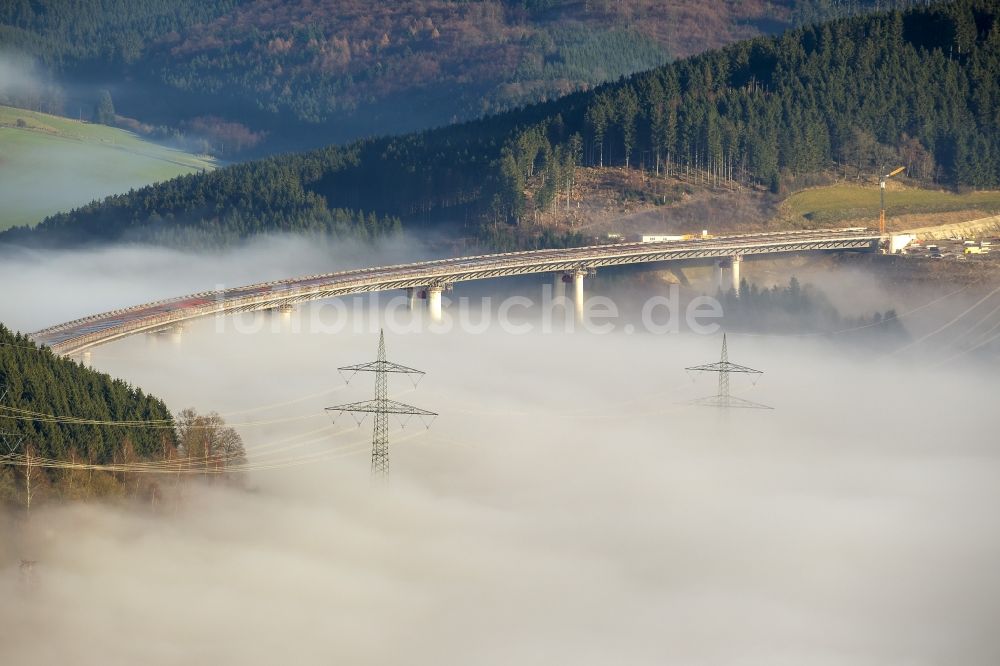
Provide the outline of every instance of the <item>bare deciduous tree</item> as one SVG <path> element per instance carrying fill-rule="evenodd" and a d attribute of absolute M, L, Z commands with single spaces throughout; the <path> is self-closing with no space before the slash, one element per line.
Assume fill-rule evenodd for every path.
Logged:
<path fill-rule="evenodd" d="M 215 412 L 200 416 L 194 409 L 189 408 L 182 411 L 176 419 L 181 455 L 185 457 L 192 467 L 200 466 L 206 474 L 222 472 L 230 468 L 242 466 L 246 461 L 245 449 L 240 435 L 232 428 L 226 426 L 224 419 Z"/>

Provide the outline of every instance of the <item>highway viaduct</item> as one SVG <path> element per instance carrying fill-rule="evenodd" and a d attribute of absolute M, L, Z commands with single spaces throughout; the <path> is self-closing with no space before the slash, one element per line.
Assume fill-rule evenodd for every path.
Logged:
<path fill-rule="evenodd" d="M 583 277 L 596 268 L 701 259 L 728 262 L 734 289 L 740 288 L 739 266 L 744 257 L 798 253 L 844 251 L 877 251 L 882 240 L 878 234 L 863 228 L 824 230 L 810 230 L 695 238 L 675 241 L 624 243 L 461 257 L 308 276 L 215 291 L 208 291 L 103 313 L 60 324 L 31 334 L 30 338 L 61 355 L 73 354 L 136 333 L 165 329 L 196 318 L 236 312 L 281 308 L 303 302 L 354 294 L 406 289 L 413 299 L 414 290 L 425 290 L 432 317 L 440 316 L 442 292 L 456 282 L 552 272 L 558 283 L 572 279 L 576 303 L 583 301 Z"/>

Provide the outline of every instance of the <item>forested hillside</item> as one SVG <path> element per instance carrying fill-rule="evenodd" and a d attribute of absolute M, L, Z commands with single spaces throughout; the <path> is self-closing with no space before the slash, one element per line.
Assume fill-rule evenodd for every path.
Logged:
<path fill-rule="evenodd" d="M 75 447 L 77 459 L 103 463 L 109 463 L 127 447 L 138 457 L 162 456 L 165 446 L 176 445 L 171 416 L 163 402 L 120 380 L 87 368 L 74 361 L 56 356 L 46 349 L 39 348 L 25 336 L 13 333 L 0 324 L 0 388 L 0 393 L 7 389 L 7 395 L 0 407 L 0 430 L 25 436 L 25 442 L 36 446 L 38 455 L 54 458 L 68 458 Z M 112 428 L 12 418 L 15 413 L 49 415 L 99 421 L 160 421 L 168 428 Z"/>
<path fill-rule="evenodd" d="M 310 227 L 319 209 L 364 210 L 414 223 L 427 219 L 472 222 L 496 240 L 521 224 L 535 210 L 550 206 L 571 187 L 575 166 L 582 163 L 650 170 L 698 169 L 718 180 L 730 179 L 779 189 L 783 179 L 835 165 L 863 172 L 897 160 L 909 166 L 914 177 L 957 186 L 990 187 L 1000 182 L 1000 77 L 1000 26 L 996 2 L 961 0 L 927 8 L 848 19 L 791 31 L 778 38 L 758 38 L 665 66 L 620 82 L 495 117 L 408 136 L 367 141 L 241 165 L 140 190 L 44 222 L 35 232 L 19 230 L 0 235 L 0 242 L 73 242 L 140 237 L 151 229 L 197 228 L 206 225 L 232 237 L 266 229 Z"/>
<path fill-rule="evenodd" d="M 313 147 L 369 135 L 418 130 L 556 97 L 738 40 L 782 30 L 790 26 L 884 7 L 910 5 L 912 0 L 795 0 L 728 2 L 637 0 L 191 0 L 74 0 L 16 0 L 0 4 L 0 48 L 37 58 L 56 80 L 74 84 L 68 93 L 53 82 L 7 93 L 8 100 L 45 112 L 79 114 L 111 89 L 116 112 L 133 119 L 129 127 L 190 142 L 226 156 L 298 146 Z"/>
<path fill-rule="evenodd" d="M 76 362 L 58 357 L 46 349 L 39 348 L 25 336 L 16 335 L 0 324 L 0 394 L 7 393 L 0 405 L 0 455 L 31 453 L 35 457 L 100 464 L 106 464 L 163 458 L 166 452 L 174 450 L 178 444 L 171 415 L 163 402 L 122 381 L 84 367 Z M 155 421 L 160 427 L 114 427 L 55 421 L 49 415 L 82 421 Z M 7 495 L 15 483 L 24 483 L 15 479 L 13 468 L 0 466 L 0 502 L 11 499 Z M 43 476 L 39 470 L 34 470 L 36 491 L 60 480 L 58 470 Z M 114 478 L 105 477 L 105 486 L 114 486 Z"/>
<path fill-rule="evenodd" d="M 269 233 L 321 233 L 344 239 L 372 240 L 400 231 L 400 218 L 329 207 L 326 198 L 308 188 L 307 183 L 322 173 L 343 169 L 346 156 L 332 150 L 328 156 L 333 160 L 322 163 L 283 158 L 272 158 L 206 173 L 184 176 L 156 185 L 113 196 L 68 213 L 61 213 L 48 218 L 41 225 L 46 241 L 55 244 L 116 240 L 151 242 L 180 247 L 218 247 L 240 238 Z M 37 235 L 36 231 L 22 227 L 9 230 L 10 242 L 30 242 Z"/>

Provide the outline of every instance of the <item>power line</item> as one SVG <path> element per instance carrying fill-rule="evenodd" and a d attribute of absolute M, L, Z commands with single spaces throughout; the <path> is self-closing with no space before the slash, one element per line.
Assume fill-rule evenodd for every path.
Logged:
<path fill-rule="evenodd" d="M 743 373 L 751 375 L 762 375 L 763 371 L 733 363 L 728 360 L 728 355 L 726 335 L 724 333 L 722 345 L 721 360 L 718 362 L 685 368 L 689 371 L 718 372 L 718 391 L 717 395 L 696 400 L 695 404 L 725 408 L 741 408 L 774 409 L 768 406 L 732 396 L 730 390 L 730 373 Z"/>
<path fill-rule="evenodd" d="M 0 406 L 0 411 L 10 412 L 5 418 L 16 420 L 70 425 L 93 426 L 105 426 L 127 428 L 160 429 L 172 429 L 176 427 L 174 419 L 148 420 L 124 420 L 120 421 L 92 419 L 70 416 L 59 416 L 10 407 Z M 236 428 L 255 427 L 318 418 L 315 413 L 264 420 L 230 423 L 228 427 Z M 210 428 L 215 426 L 197 426 L 193 428 Z"/>
<path fill-rule="evenodd" d="M 385 349 L 384 332 L 380 330 L 380 336 L 376 361 L 338 368 L 340 374 L 351 373 L 346 379 L 347 383 L 359 372 L 375 372 L 375 399 L 351 403 L 326 408 L 326 410 L 338 416 L 345 413 L 351 414 L 360 425 L 368 414 L 374 414 L 371 467 L 372 477 L 384 480 L 388 478 L 389 460 L 388 415 L 393 414 L 408 419 L 414 415 L 419 417 L 428 429 L 436 413 L 393 400 L 388 399 L 388 374 L 401 374 L 411 377 L 416 385 L 424 375 L 423 371 L 387 361 Z"/>
<path fill-rule="evenodd" d="M 892 354 L 897 354 L 913 347 L 921 343 L 952 326 L 991 298 L 995 294 L 1000 292 L 1000 287 L 996 287 L 985 296 L 956 316 L 949 321 L 932 331 L 893 351 Z"/>
<path fill-rule="evenodd" d="M 1000 333 L 993 334 L 1000 326 L 1000 322 L 998 322 L 989 329 L 977 337 L 973 342 L 972 346 L 956 353 L 935 364 L 933 367 L 939 367 L 947 364 L 954 360 L 988 345 L 1000 337 Z"/>
<path fill-rule="evenodd" d="M 205 467 L 201 459 L 182 456 L 165 460 L 154 460 L 131 462 L 91 463 L 49 458 L 32 455 L 29 460 L 25 454 L 17 454 L 0 459 L 0 465 L 44 467 L 48 468 L 130 473 L 206 475 L 207 474 L 222 475 L 241 472 L 252 472 L 283 468 L 305 464 L 323 459 L 342 457 L 359 453 L 367 448 L 367 444 L 361 441 L 352 441 L 339 446 L 321 451 L 261 460 L 255 459 L 244 463 Z M 271 455 L 285 452 L 292 448 L 307 446 L 326 440 L 326 436 L 298 443 L 275 451 L 266 452 Z M 347 429 L 335 434 L 344 434 L 351 429 Z"/>

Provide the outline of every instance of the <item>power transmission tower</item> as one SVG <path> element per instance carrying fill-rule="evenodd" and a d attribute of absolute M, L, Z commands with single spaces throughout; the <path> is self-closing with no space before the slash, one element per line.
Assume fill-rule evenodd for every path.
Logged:
<path fill-rule="evenodd" d="M 340 374 L 351 373 L 346 383 L 358 372 L 375 372 L 375 399 L 329 407 L 325 409 L 338 415 L 350 412 L 361 423 L 368 414 L 374 414 L 374 420 L 371 465 L 372 478 L 387 480 L 389 467 L 389 451 L 388 418 L 390 414 L 407 417 L 418 416 L 427 427 L 437 414 L 433 412 L 402 403 L 388 398 L 388 374 L 402 374 L 413 378 L 415 387 L 425 372 L 387 361 L 385 349 L 384 333 L 380 331 L 377 359 L 373 362 L 347 366 L 339 368 Z"/>
<path fill-rule="evenodd" d="M 0 459 L 15 455 L 25 437 L 25 436 L 18 432 L 5 430 L 0 427 L 0 445 L 2 445 L 2 449 L 0 449 Z M 0 384 L 0 409 L 5 413 L 4 404 L 8 394 L 8 388 L 5 384 Z M 4 413 L 0 415 L 3 420 L 7 420 L 10 418 Z"/>
<path fill-rule="evenodd" d="M 733 363 L 728 360 L 728 356 L 726 335 L 724 333 L 723 338 L 721 359 L 719 362 L 685 368 L 689 371 L 715 372 L 719 374 L 717 395 L 696 400 L 695 404 L 725 408 L 740 408 L 773 409 L 772 407 L 731 396 L 730 391 L 730 373 L 743 373 L 756 376 L 763 375 L 762 371 Z"/>

